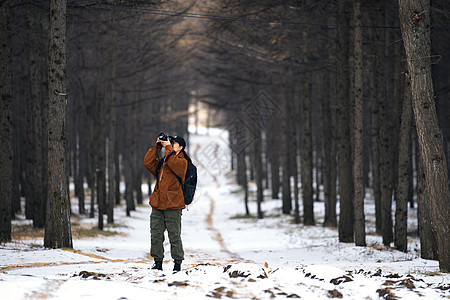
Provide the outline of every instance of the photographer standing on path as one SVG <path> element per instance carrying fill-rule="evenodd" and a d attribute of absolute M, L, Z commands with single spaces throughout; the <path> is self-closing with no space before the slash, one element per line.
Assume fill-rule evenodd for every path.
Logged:
<path fill-rule="evenodd" d="M 151 247 L 150 254 L 154 258 L 155 263 L 152 269 L 162 270 L 162 264 L 164 256 L 164 232 L 167 229 L 171 247 L 171 255 L 175 263 L 173 271 L 177 272 L 181 270 L 181 264 L 184 259 L 184 252 L 181 237 L 181 223 L 182 209 L 186 208 L 185 204 L 182 187 L 177 177 L 184 181 L 185 176 L 188 164 L 188 157 L 184 150 L 186 146 L 185 140 L 180 136 L 169 137 L 162 132 L 158 137 L 155 145 L 149 149 L 144 158 L 144 166 L 156 179 L 156 185 L 150 197 L 149 203 L 152 208 L 150 219 L 151 239 Z M 158 154 L 162 149 L 163 146 L 166 151 L 164 157 L 159 158 Z"/>

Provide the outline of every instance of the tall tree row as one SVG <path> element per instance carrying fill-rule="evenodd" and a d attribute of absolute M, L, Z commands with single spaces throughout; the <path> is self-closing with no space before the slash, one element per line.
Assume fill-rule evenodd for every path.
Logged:
<path fill-rule="evenodd" d="M 292 214 L 295 221 L 302 219 L 305 225 L 310 224 L 307 218 L 312 207 L 307 205 L 308 196 L 309 164 L 316 175 L 313 182 L 316 199 L 323 187 L 323 198 L 325 209 L 324 226 L 339 226 L 339 240 L 365 246 L 365 234 L 379 233 L 387 247 L 393 245 L 403 251 L 407 251 L 407 203 L 412 201 L 411 190 L 416 192 L 418 199 L 427 198 L 428 193 L 422 195 L 420 186 L 411 186 L 416 169 L 411 168 L 414 152 L 410 141 L 412 128 L 409 84 L 410 72 L 406 72 L 405 55 L 399 41 L 401 37 L 397 19 L 398 7 L 384 2 L 365 2 L 343 0 L 333 4 L 321 2 L 304 1 L 293 3 L 251 1 L 244 3 L 232 1 L 221 2 L 211 13 L 234 17 L 238 20 L 210 21 L 207 45 L 203 60 L 218 62 L 198 69 L 199 79 L 208 74 L 216 74 L 203 85 L 203 101 L 225 111 L 239 107 L 245 116 L 247 104 L 258 101 L 258 96 L 263 90 L 282 114 L 276 127 L 272 122 L 265 126 L 243 128 L 250 144 L 259 144 L 239 154 L 240 160 L 235 163 L 239 169 L 251 170 L 247 173 L 239 172 L 240 183 L 255 179 L 258 192 L 264 185 L 272 190 L 272 199 L 280 198 L 281 213 Z M 367 195 L 374 197 L 376 223 L 374 228 L 365 222 L 364 202 L 368 200 Z M 419 227 L 433 216 L 419 200 Z M 439 102 L 437 113 L 441 128 L 446 128 L 448 121 L 443 119 L 445 103 Z M 435 26 L 442 26 L 445 16 L 436 2 Z M 440 31 L 435 45 L 443 54 L 447 48 L 441 41 L 446 32 Z M 259 156 L 262 160 L 264 176 L 251 177 L 253 168 L 259 169 Z M 312 132 L 313 140 L 321 141 L 309 148 L 310 124 L 319 124 Z M 434 79 L 448 88 L 447 77 L 440 72 Z M 260 130 L 266 137 L 261 146 L 257 137 Z M 234 124 L 236 115 L 230 114 L 226 124 Z M 437 63 L 435 70 L 449 70 L 443 64 Z M 438 92 L 437 99 L 447 96 L 446 91 Z M 448 221 L 442 221 L 441 230 L 448 228 Z M 259 146 L 264 152 L 253 158 Z M 303 201 L 302 205 L 297 206 L 298 193 Z M 339 214 L 336 216 L 336 197 L 339 204 Z M 254 23 L 253 19 L 274 20 Z M 419 171 L 416 182 L 422 182 Z M 293 20 L 300 20 L 299 24 L 291 24 Z M 444 135 L 443 140 L 446 146 L 448 138 Z M 313 106 L 307 106 L 309 98 Z M 259 72 L 265 75 L 254 76 Z M 307 85 L 312 78 L 313 84 Z"/>
<path fill-rule="evenodd" d="M 2 192 L 15 192 L 13 202 L 4 202 L 14 207 L 5 206 L 5 230 L 9 232 L 10 222 L 7 218 L 20 210 L 19 193 L 25 200 L 25 216 L 33 221 L 34 227 L 46 227 L 45 245 L 49 247 L 71 247 L 70 215 L 74 213 L 98 218 L 99 228 L 103 228 L 103 222 L 114 223 L 114 206 L 125 203 L 123 213 L 130 213 L 136 205 L 144 203 L 141 184 L 147 182 L 141 161 L 148 147 L 152 145 L 159 131 L 182 135 L 187 134 L 189 77 L 182 77 L 188 68 L 189 59 L 182 59 L 194 46 L 185 44 L 186 29 L 180 23 L 182 19 L 158 17 L 144 13 L 137 16 L 135 11 L 126 12 L 132 7 L 125 5 L 119 9 L 114 6 L 122 3 L 104 4 L 98 7 L 86 6 L 82 3 L 31 2 L 12 6 L 11 11 L 12 26 L 15 33 L 12 37 L 6 22 L 10 17 L 2 18 L 2 46 L 13 51 L 2 51 L 2 67 L 5 71 L 2 75 L 2 114 L 2 124 L 14 123 L 14 144 L 1 153 L 6 156 L 2 162 L 8 163 L 14 146 L 14 168 L 17 172 L 9 177 L 6 164 L 3 174 L 13 183 L 1 182 L 14 188 Z M 69 197 L 69 179 L 74 184 L 75 199 Z M 9 3 L 2 1 L 2 13 L 9 13 Z M 8 86 L 7 67 L 11 70 L 14 79 Z M 16 89 L 14 113 L 12 109 L 12 92 L 7 90 Z M 146 9 L 157 3 L 133 3 Z M 9 136 L 5 135 L 5 147 L 9 146 Z M 125 183 L 125 189 L 121 191 L 121 183 Z M 13 132 L 2 129 L 2 134 Z M 27 18 L 15 18 L 23 14 Z M 10 60 L 5 58 L 12 52 Z"/>

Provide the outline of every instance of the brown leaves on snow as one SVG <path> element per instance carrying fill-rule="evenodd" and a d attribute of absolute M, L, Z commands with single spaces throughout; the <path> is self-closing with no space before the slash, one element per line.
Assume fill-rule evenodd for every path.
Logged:
<path fill-rule="evenodd" d="M 106 279 L 110 279 L 110 277 L 108 275 L 100 273 L 86 271 L 82 271 L 77 275 L 85 279 L 90 279 L 99 280 Z"/>

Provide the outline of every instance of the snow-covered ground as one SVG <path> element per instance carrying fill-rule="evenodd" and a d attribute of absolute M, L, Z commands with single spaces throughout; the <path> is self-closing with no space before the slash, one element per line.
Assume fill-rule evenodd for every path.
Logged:
<path fill-rule="evenodd" d="M 373 222 L 368 222 L 366 231 L 368 247 L 357 247 L 352 244 L 339 243 L 336 229 L 323 228 L 320 224 L 323 217 L 323 202 L 315 203 L 316 226 L 293 225 L 291 216 L 281 216 L 281 200 L 272 200 L 268 196 L 263 204 L 264 219 L 242 217 L 244 210 L 242 190 L 234 183 L 234 177 L 229 168 L 230 150 L 227 146 L 227 134 L 221 130 L 210 130 L 207 135 L 204 130 L 190 136 L 190 152 L 199 172 L 199 185 L 196 200 L 183 214 L 183 240 L 186 258 L 179 273 L 173 274 L 169 243 L 165 243 L 166 255 L 163 272 L 151 270 L 153 262 L 149 256 L 149 219 L 150 209 L 148 205 L 140 206 L 126 218 L 124 206 L 115 209 L 115 221 L 122 226 L 106 229 L 120 232 L 122 234 L 109 237 L 74 239 L 74 250 L 65 249 L 61 250 L 44 249 L 42 240 L 17 240 L 0 246 L 0 299 L 203 299 L 207 298 L 258 299 L 275 299 L 288 298 L 321 299 L 335 298 L 354 299 L 450 299 L 450 274 L 439 273 L 438 262 L 420 259 L 418 239 L 409 239 L 409 252 L 405 253 L 381 247 L 381 238 L 373 234 Z M 368 220 L 373 220 L 373 202 L 368 194 L 366 201 L 366 212 Z M 97 219 L 82 219 L 76 221 L 95 226 Z M 410 210 L 411 227 L 415 226 L 415 210 Z M 253 200 L 250 204 L 251 214 L 256 214 L 256 205 Z M 144 185 L 144 191 L 148 192 L 148 187 Z M 74 199 L 74 212 L 77 205 Z"/>

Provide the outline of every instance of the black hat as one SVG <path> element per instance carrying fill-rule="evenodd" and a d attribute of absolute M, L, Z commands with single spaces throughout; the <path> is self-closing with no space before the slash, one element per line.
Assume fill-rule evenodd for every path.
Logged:
<path fill-rule="evenodd" d="M 186 143 L 184 139 L 180 136 L 173 136 L 172 139 L 172 141 L 176 141 L 179 145 L 183 147 L 183 150 L 186 146 Z"/>

